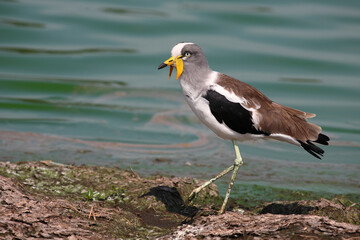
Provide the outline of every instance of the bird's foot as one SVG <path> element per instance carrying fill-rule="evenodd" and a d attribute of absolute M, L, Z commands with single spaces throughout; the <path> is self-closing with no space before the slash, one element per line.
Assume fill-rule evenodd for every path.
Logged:
<path fill-rule="evenodd" d="M 195 188 L 190 194 L 188 198 L 187 199 L 186 203 L 188 204 L 192 202 L 196 197 L 198 194 L 203 188 L 203 186 L 202 186 Z"/>
<path fill-rule="evenodd" d="M 206 182 L 200 186 L 194 189 L 189 196 L 186 202 L 188 204 L 192 202 L 201 190 L 202 190 L 212 183 L 226 174 L 234 169 L 234 165 L 232 165 L 220 173 L 215 177 Z"/>

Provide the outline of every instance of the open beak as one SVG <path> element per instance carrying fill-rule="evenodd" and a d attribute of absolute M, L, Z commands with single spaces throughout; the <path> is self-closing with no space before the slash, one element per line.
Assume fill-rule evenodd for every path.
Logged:
<path fill-rule="evenodd" d="M 176 67 L 177 71 L 177 78 L 175 79 L 178 79 L 181 75 L 183 71 L 183 66 L 182 55 L 180 55 L 176 57 L 176 59 L 173 57 L 171 57 L 165 61 L 161 64 L 159 65 L 158 70 L 163 68 L 167 66 L 170 66 L 169 79 L 170 79 L 174 66 Z"/>

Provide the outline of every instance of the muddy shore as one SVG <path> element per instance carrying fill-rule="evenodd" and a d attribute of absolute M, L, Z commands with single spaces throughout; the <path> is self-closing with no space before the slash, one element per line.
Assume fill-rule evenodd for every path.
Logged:
<path fill-rule="evenodd" d="M 360 239 L 360 204 L 350 200 L 343 196 L 337 196 L 331 199 L 321 199 L 265 203 L 255 207 L 239 206 L 233 198 L 225 214 L 218 216 L 216 212 L 223 199 L 218 194 L 216 185 L 212 185 L 198 197 L 192 205 L 186 205 L 183 200 L 201 181 L 189 178 L 171 178 L 159 176 L 143 177 L 133 171 L 114 168 L 64 165 L 49 161 L 16 163 L 0 162 L 0 239 L 164 239 L 226 239 L 230 238 L 255 239 Z"/>

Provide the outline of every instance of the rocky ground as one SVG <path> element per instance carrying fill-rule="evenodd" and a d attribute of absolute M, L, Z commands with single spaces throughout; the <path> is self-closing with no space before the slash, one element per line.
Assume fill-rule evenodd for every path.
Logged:
<path fill-rule="evenodd" d="M 267 203 L 252 209 L 243 210 L 232 201 L 227 212 L 222 215 L 215 214 L 223 199 L 218 195 L 216 185 L 212 185 L 197 198 L 192 206 L 187 206 L 180 196 L 187 196 L 199 182 L 189 178 L 169 178 L 158 176 L 143 178 L 134 172 L 115 168 L 60 165 L 47 160 L 40 162 L 10 163 L 0 162 L 0 239 L 228 239 L 232 238 L 249 239 L 360 239 L 360 204 L 339 196 L 329 200 L 325 199 Z"/>

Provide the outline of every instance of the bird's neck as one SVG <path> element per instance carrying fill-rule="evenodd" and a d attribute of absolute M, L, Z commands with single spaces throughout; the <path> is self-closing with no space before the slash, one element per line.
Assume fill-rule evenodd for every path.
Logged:
<path fill-rule="evenodd" d="M 213 71 L 209 68 L 203 69 L 205 68 L 201 69 L 193 69 L 190 71 L 184 71 L 180 78 L 179 77 L 180 82 L 184 95 L 194 100 L 195 99 L 196 99 L 203 94 L 202 93 L 208 89 L 208 87 L 214 83 L 217 77 L 217 72 Z"/>

